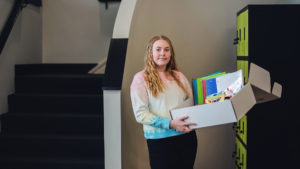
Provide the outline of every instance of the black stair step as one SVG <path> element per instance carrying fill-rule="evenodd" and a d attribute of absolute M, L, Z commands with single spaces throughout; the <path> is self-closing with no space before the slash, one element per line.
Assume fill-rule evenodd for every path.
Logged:
<path fill-rule="evenodd" d="M 91 75 L 85 74 L 87 75 L 28 75 L 16 76 L 15 85 L 16 93 L 30 93 L 28 92 L 35 93 L 87 93 L 96 94 L 103 91 L 101 88 L 102 84 L 102 80 L 104 75 Z"/>
<path fill-rule="evenodd" d="M 85 95 L 73 94 L 75 95 L 67 94 L 12 94 L 8 96 L 8 102 L 9 112 L 31 112 L 29 113 L 36 112 L 34 113 L 42 112 L 49 113 L 47 112 L 56 113 L 72 112 L 75 113 L 94 114 L 98 114 L 103 112 L 103 102 L 102 95 Z"/>
<path fill-rule="evenodd" d="M 42 114 L 34 113 L 7 113 L 2 115 L 1 119 L 2 129 L 2 134 L 52 134 L 77 135 L 103 135 L 103 116 L 99 114 L 54 114 L 40 113 Z"/>
<path fill-rule="evenodd" d="M 99 158 L 71 158 L 73 159 L 67 158 L 47 158 L 35 157 L 27 158 L 29 157 L 15 158 L 5 158 L 5 157 L 0 159 L 0 163 L 1 169 L 104 169 L 104 160 Z"/>
<path fill-rule="evenodd" d="M 16 93 L 74 93 L 97 94 L 102 93 L 102 80 L 104 76 L 103 74 L 96 75 L 86 74 L 81 74 L 77 75 L 71 74 L 34 74 L 30 75 L 17 75 L 15 78 L 15 89 Z"/>
<path fill-rule="evenodd" d="M 99 157 L 99 159 L 104 158 L 104 142 L 103 137 L 99 136 L 73 136 L 51 135 L 0 135 L 0 158 L 9 158 L 34 157 L 38 156 L 47 158 L 56 157 L 84 158 L 95 157 Z"/>
<path fill-rule="evenodd" d="M 93 63 L 91 64 L 73 64 L 69 63 L 55 64 L 48 63 L 48 64 L 24 64 L 15 65 L 15 73 L 16 77 L 17 75 L 36 74 L 86 74 L 93 68 L 98 64 Z"/>

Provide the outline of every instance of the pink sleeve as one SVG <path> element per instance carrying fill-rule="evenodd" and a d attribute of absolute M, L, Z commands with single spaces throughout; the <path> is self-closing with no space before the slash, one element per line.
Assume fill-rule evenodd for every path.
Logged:
<path fill-rule="evenodd" d="M 130 90 L 137 90 L 139 88 L 143 88 L 145 87 L 144 84 L 145 86 L 144 82 L 145 84 L 144 79 L 144 77 L 142 72 L 138 72 L 140 73 L 137 73 L 134 77 L 130 87 Z"/>

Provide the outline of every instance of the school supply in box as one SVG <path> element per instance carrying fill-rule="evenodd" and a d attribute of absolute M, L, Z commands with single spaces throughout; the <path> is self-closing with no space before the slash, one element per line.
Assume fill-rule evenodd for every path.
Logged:
<path fill-rule="evenodd" d="M 206 80 L 212 78 L 220 76 L 226 74 L 226 72 L 217 72 L 206 76 L 194 79 L 193 80 L 192 82 L 193 86 L 194 100 L 194 104 L 196 105 L 205 103 L 204 102 L 207 94 L 206 85 Z"/>
<path fill-rule="evenodd" d="M 250 70 L 249 79 L 248 83 L 244 86 L 239 81 L 241 77 L 241 71 L 234 72 L 231 74 L 229 73 L 223 76 L 216 77 L 216 85 L 217 90 L 224 90 L 225 97 L 224 101 L 213 102 L 208 104 L 194 105 L 192 99 L 187 99 L 185 102 L 170 110 L 170 115 L 172 119 L 180 118 L 181 117 L 186 116 L 190 117 L 184 121 L 188 122 L 192 122 L 198 124 L 188 126 L 192 129 L 207 127 L 236 122 L 240 120 L 255 104 L 259 104 L 267 102 L 281 98 L 282 90 L 282 86 L 278 83 L 271 84 L 271 79 L 270 72 L 258 66 L 251 62 L 250 66 Z M 226 100 L 226 95 L 231 98 Z M 211 96 L 207 96 L 208 99 Z M 220 94 L 217 93 L 216 96 Z"/>
<path fill-rule="evenodd" d="M 220 93 L 215 93 L 210 95 L 206 97 L 205 102 L 206 103 L 212 103 L 220 101 L 224 101 L 225 99 L 225 92 L 218 92 Z"/>
<path fill-rule="evenodd" d="M 199 78 L 193 80 L 194 104 L 197 105 L 205 103 L 210 103 L 220 101 L 224 101 L 226 97 L 227 98 L 230 98 L 236 94 L 239 90 L 243 88 L 243 79 L 242 70 L 238 70 L 238 71 L 231 73 L 219 72 L 206 76 Z M 223 96 L 224 93 L 224 98 Z"/>

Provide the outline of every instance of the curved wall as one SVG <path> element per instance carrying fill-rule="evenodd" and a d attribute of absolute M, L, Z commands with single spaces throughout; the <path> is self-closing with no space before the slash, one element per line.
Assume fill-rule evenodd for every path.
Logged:
<path fill-rule="evenodd" d="M 175 49 L 177 62 L 179 68 L 187 77 L 190 82 L 194 78 L 218 71 L 223 71 L 230 72 L 236 70 L 236 49 L 232 42 L 235 36 L 236 13 L 248 4 L 275 3 L 281 3 L 286 1 L 274 0 L 249 0 L 241 1 L 231 0 L 227 1 L 213 0 L 201 0 L 203 1 L 189 0 L 185 1 L 179 0 L 138 0 L 135 9 L 132 19 L 127 50 L 126 60 L 122 86 L 122 151 L 122 165 L 123 169 L 134 169 L 149 168 L 148 154 L 147 150 L 146 141 L 143 135 L 142 125 L 138 124 L 134 117 L 131 105 L 130 96 L 130 84 L 135 73 L 143 69 L 143 57 L 147 43 L 152 36 L 162 34 L 168 36 L 172 41 Z M 197 130 L 198 140 L 198 152 L 195 165 L 195 169 L 221 169 L 234 168 L 234 162 L 232 158 L 232 153 L 234 149 L 234 133 L 232 129 L 232 124 L 218 126 L 205 128 Z"/>

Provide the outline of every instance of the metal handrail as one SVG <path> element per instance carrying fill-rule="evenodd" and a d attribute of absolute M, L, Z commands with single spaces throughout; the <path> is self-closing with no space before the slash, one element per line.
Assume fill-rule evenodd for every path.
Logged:
<path fill-rule="evenodd" d="M 11 11 L 5 23 L 0 35 L 0 56 L 6 43 L 10 33 L 19 14 L 23 8 L 27 6 L 27 4 L 31 4 L 39 7 L 42 5 L 41 0 L 15 0 Z"/>
<path fill-rule="evenodd" d="M 105 9 L 109 8 L 108 7 L 108 2 L 120 2 L 122 0 L 99 0 L 97 1 L 105 3 Z"/>

